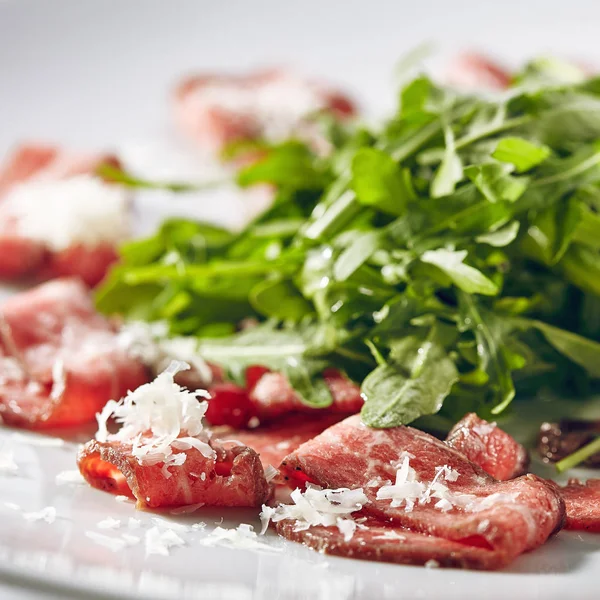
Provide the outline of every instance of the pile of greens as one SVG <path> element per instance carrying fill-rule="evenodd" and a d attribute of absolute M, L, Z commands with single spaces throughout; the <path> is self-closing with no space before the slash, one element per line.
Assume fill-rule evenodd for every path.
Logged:
<path fill-rule="evenodd" d="M 453 422 L 469 410 L 489 418 L 506 410 L 518 390 L 526 395 L 543 385 L 568 390 L 572 397 L 589 393 L 600 373 L 600 78 L 587 79 L 576 69 L 545 60 L 528 64 L 509 90 L 489 99 L 441 87 L 423 74 L 407 82 L 399 92 L 397 112 L 377 130 L 321 120 L 332 152 L 320 157 L 306 144 L 293 139 L 275 146 L 261 145 L 262 159 L 238 171 L 238 185 L 269 184 L 274 191 L 274 204 L 239 233 L 208 224 L 176 219 L 167 221 L 154 236 L 127 244 L 122 249 L 122 263 L 114 269 L 96 297 L 100 310 L 138 319 L 167 321 L 174 335 L 196 336 L 201 356 L 224 366 L 234 380 L 242 379 L 246 366 L 258 364 L 284 372 L 307 405 L 325 407 L 333 400 L 320 375 L 325 366 L 336 366 L 363 387 L 363 420 L 373 427 L 391 427 L 438 413 L 437 422 Z M 248 318 L 259 322 L 254 328 L 239 327 Z"/>

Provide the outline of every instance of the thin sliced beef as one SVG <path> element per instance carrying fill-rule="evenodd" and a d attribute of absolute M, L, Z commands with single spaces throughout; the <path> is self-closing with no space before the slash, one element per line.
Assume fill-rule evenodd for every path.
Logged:
<path fill-rule="evenodd" d="M 92 287 L 103 279 L 109 266 L 117 260 L 118 256 L 113 243 L 102 243 L 90 246 L 79 243 L 66 248 L 52 249 L 44 241 L 31 237 L 20 229 L 21 218 L 8 201 L 11 192 L 19 184 L 31 182 L 50 182 L 64 180 L 77 176 L 94 174 L 101 165 L 119 166 L 117 159 L 111 155 L 97 155 L 73 154 L 53 146 L 30 144 L 17 148 L 0 171 L 0 279 L 11 280 L 33 277 L 42 280 L 64 276 L 78 276 Z M 86 198 L 80 200 L 85 203 Z"/>
<path fill-rule="evenodd" d="M 109 322 L 95 311 L 89 292 L 79 280 L 65 279 L 52 281 L 10 297 L 0 308 L 0 415 L 5 423 L 17 426 L 39 428 L 74 426 L 94 420 L 96 414 L 108 400 L 121 398 L 128 390 L 136 388 L 149 379 L 141 363 L 122 349 Z"/>
<path fill-rule="evenodd" d="M 243 75 L 208 74 L 189 77 L 180 83 L 175 92 L 175 115 L 181 130 L 203 148 L 218 152 L 231 142 L 259 140 L 279 141 L 295 134 L 314 139 L 314 132 L 309 123 L 309 116 L 317 111 L 325 111 L 340 119 L 355 115 L 355 107 L 351 100 L 339 91 L 317 83 L 299 78 L 280 70 L 267 70 Z"/>
<path fill-rule="evenodd" d="M 446 440 L 447 444 L 460 452 L 472 462 L 478 465 L 494 478 L 502 481 L 512 479 L 526 473 L 529 461 L 527 450 L 494 423 L 489 423 L 473 413 L 467 415 L 456 424 L 450 432 Z"/>
<path fill-rule="evenodd" d="M 458 87 L 467 89 L 502 90 L 508 88 L 512 80 L 512 74 L 505 68 L 489 58 L 480 54 L 471 52 L 462 54 L 456 57 L 447 70 L 446 77 L 449 83 Z"/>
<path fill-rule="evenodd" d="M 576 479 L 571 479 L 566 486 L 558 488 L 566 506 L 566 522 L 565 529 L 582 530 L 600 533 L 600 479 L 588 479 L 584 484 Z"/>
<path fill-rule="evenodd" d="M 500 567 L 494 554 L 479 547 L 409 530 L 402 527 L 396 527 L 376 519 L 369 519 L 363 523 L 365 529 L 358 528 L 349 541 L 345 541 L 343 535 L 337 527 L 314 526 L 306 530 L 296 530 L 294 521 L 286 520 L 274 524 L 275 530 L 286 539 L 301 543 L 319 552 L 352 558 L 412 565 L 425 565 L 435 561 L 434 566 L 491 570 Z"/>
<path fill-rule="evenodd" d="M 360 393 L 360 387 L 335 369 L 328 369 L 323 372 L 323 377 L 331 393 L 333 400 L 332 404 L 325 409 L 315 409 L 304 404 L 283 374 L 267 371 L 252 385 L 249 380 L 250 398 L 259 420 L 273 419 L 290 412 L 299 411 L 315 414 L 320 411 L 349 415 L 360 411 L 364 402 Z"/>
<path fill-rule="evenodd" d="M 382 519 L 391 524 L 476 548 L 490 556 L 488 564 L 499 568 L 509 563 L 520 554 L 542 545 L 551 534 L 561 527 L 564 519 L 564 503 L 555 489 L 533 474 L 504 482 L 497 481 L 457 451 L 431 436 L 408 426 L 376 431 L 364 425 L 357 414 L 333 426 L 286 457 L 280 468 L 293 487 L 309 482 L 330 489 L 362 487 L 369 500 L 362 510 L 366 516 Z M 377 499 L 377 491 L 382 485 L 395 479 L 397 467 L 408 455 L 418 481 L 428 483 L 433 481 L 440 467 L 448 467 L 458 474 L 458 478 L 445 484 L 456 501 L 444 509 L 436 507 L 433 502 L 423 504 L 417 503 L 407 512 L 405 504 L 393 508 L 389 499 Z M 468 498 L 474 499 L 470 506 L 458 502 Z"/>
<path fill-rule="evenodd" d="M 220 440 L 224 444 L 229 441 L 240 443 L 253 449 L 259 454 L 262 463 L 265 467 L 269 465 L 277 467 L 288 454 L 332 425 L 340 420 L 341 416 L 328 414 L 324 415 L 314 415 L 291 414 L 280 419 L 275 422 L 252 429 L 238 430 L 228 427 L 213 428 L 213 438 Z"/>
<path fill-rule="evenodd" d="M 217 426 L 227 425 L 237 429 L 246 427 L 257 419 L 261 423 L 277 422 L 286 415 L 295 414 L 313 415 L 317 420 L 323 415 L 338 415 L 330 424 L 346 416 L 360 411 L 364 401 L 360 394 L 360 387 L 335 369 L 326 369 L 323 373 L 323 377 L 331 393 L 333 401 L 329 407 L 315 409 L 303 403 L 284 375 L 259 366 L 252 366 L 246 370 L 246 388 L 238 386 L 230 382 L 218 382 L 211 386 L 209 390 L 211 396 L 206 416 L 207 421 L 212 425 Z"/>
<path fill-rule="evenodd" d="M 256 452 L 246 447 L 237 447 L 226 449 L 215 443 L 211 444 L 216 453 L 216 459 L 207 458 L 194 448 L 184 451 L 187 457 L 181 466 L 168 466 L 169 477 L 165 475 L 164 463 L 141 465 L 133 455 L 131 444 L 116 441 L 102 442 L 91 440 L 81 450 L 78 457 L 79 470 L 90 485 L 98 489 L 135 498 L 139 508 L 172 508 L 202 503 L 209 506 L 248 507 L 260 506 L 268 497 L 270 490 L 265 478 L 262 465 Z M 174 450 L 174 454 L 182 453 Z"/>

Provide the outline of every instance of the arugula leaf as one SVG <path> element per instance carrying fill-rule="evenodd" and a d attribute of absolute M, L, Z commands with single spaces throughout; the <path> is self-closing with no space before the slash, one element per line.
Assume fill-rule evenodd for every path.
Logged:
<path fill-rule="evenodd" d="M 499 202 L 503 201 L 514 202 L 520 198 L 527 188 L 528 179 L 524 178 L 520 178 L 510 175 L 510 166 L 497 163 L 486 163 L 479 165 L 472 165 L 464 169 L 467 176 L 490 202 Z"/>
<path fill-rule="evenodd" d="M 539 145 L 522 138 L 514 137 L 506 137 L 499 140 L 494 151 L 492 153 L 492 157 L 501 162 L 512 164 L 517 172 L 523 172 L 528 171 L 544 161 L 550 156 L 551 152 L 550 148 L 544 145 Z"/>
<path fill-rule="evenodd" d="M 410 423 L 420 416 L 437 413 L 458 378 L 458 372 L 453 362 L 444 349 L 435 339 L 435 328 L 425 340 L 415 335 L 406 337 L 393 344 L 387 364 L 379 366 L 365 378 L 361 390 L 366 401 L 361 413 L 362 419 L 369 426 L 381 428 Z"/>
<path fill-rule="evenodd" d="M 480 235 L 475 238 L 477 242 L 495 247 L 502 247 L 507 246 L 515 240 L 518 234 L 520 226 L 519 221 L 514 221 L 504 227 L 495 230 L 485 234 Z"/>
<path fill-rule="evenodd" d="M 412 187 L 410 172 L 406 169 L 400 170 L 394 160 L 388 155 L 382 151 L 374 148 L 363 148 L 357 151 L 352 162 L 352 187 L 360 204 L 374 207 L 386 213 L 397 216 L 402 215 L 406 209 L 406 205 L 416 197 Z"/>
<path fill-rule="evenodd" d="M 467 255 L 467 250 L 457 251 L 453 251 L 441 248 L 436 250 L 427 251 L 420 258 L 421 262 L 427 263 L 433 265 L 445 273 L 456 286 L 468 293 L 475 293 L 487 295 L 496 295 L 498 292 L 498 287 L 480 271 L 468 265 L 463 262 Z"/>

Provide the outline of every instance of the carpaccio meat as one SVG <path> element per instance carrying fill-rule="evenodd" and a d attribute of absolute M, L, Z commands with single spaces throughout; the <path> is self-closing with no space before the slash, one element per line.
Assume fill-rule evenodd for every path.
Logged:
<path fill-rule="evenodd" d="M 566 511 L 566 529 L 583 530 L 596 533 L 600 532 L 600 479 L 589 479 L 583 483 L 576 479 L 571 479 L 566 486 L 557 486 L 565 503 Z"/>
<path fill-rule="evenodd" d="M 203 503 L 208 506 L 249 507 L 260 506 L 266 499 L 270 492 L 259 457 L 254 450 L 241 446 L 226 449 L 217 442 L 210 442 L 216 454 L 215 458 L 208 458 L 195 448 L 182 451 L 175 450 L 174 455 L 185 451 L 186 457 L 182 465 L 172 468 L 170 476 L 165 478 L 163 463 L 141 465 L 132 453 L 132 445 L 118 441 L 100 442 L 92 439 L 81 450 L 78 457 L 79 470 L 93 488 L 135 498 L 139 508 L 173 508 Z"/>
<path fill-rule="evenodd" d="M 175 107 L 176 117 L 182 131 L 205 149 L 217 152 L 231 142 L 256 140 L 279 141 L 293 135 L 307 133 L 310 138 L 312 133 L 308 118 L 317 111 L 325 111 L 340 119 L 345 119 L 355 114 L 356 110 L 352 101 L 343 93 L 327 86 L 303 79 L 281 70 L 271 69 L 242 75 L 208 74 L 190 77 L 181 82 L 175 91 Z"/>
<path fill-rule="evenodd" d="M 343 535 L 337 527 L 314 526 L 304 530 L 297 530 L 293 521 L 286 520 L 275 523 L 275 529 L 288 540 L 301 543 L 319 552 L 352 558 L 412 565 L 427 565 L 460 568 L 493 570 L 499 566 L 495 555 L 480 548 L 430 535 L 416 532 L 384 522 L 378 519 L 368 519 L 361 523 L 362 527 L 357 529 L 350 540 L 345 540 Z"/>
<path fill-rule="evenodd" d="M 89 285 L 94 286 L 102 280 L 109 266 L 117 260 L 114 236 L 127 228 L 126 199 L 122 190 L 113 186 L 108 186 L 98 177 L 89 182 L 100 165 L 119 166 L 118 160 L 112 155 L 99 155 L 73 154 L 56 147 L 36 144 L 30 144 L 19 147 L 7 160 L 0 172 L 0 278 L 7 280 L 33 277 L 42 280 L 55 277 L 77 275 Z M 110 240 L 91 243 L 87 240 L 78 240 L 71 243 L 51 243 L 47 233 L 53 227 L 62 228 L 66 236 L 75 211 L 61 211 L 52 206 L 52 196 L 59 195 L 61 203 L 64 203 L 63 191 L 71 196 L 78 195 L 76 200 L 86 210 L 93 209 L 96 222 L 100 221 L 102 211 L 108 214 L 107 206 L 113 208 L 120 221 L 108 226 Z M 111 189 L 108 203 L 86 196 L 91 184 L 95 193 L 103 187 Z M 79 187 L 57 191 L 48 185 L 72 180 Z M 23 199 L 27 196 L 31 202 L 32 184 L 35 201 L 42 198 L 38 206 L 25 207 Z M 93 226 L 87 228 L 84 224 L 81 229 L 88 232 L 91 238 Z M 26 224 L 34 218 L 34 230 Z M 30 187 L 26 193 L 22 188 L 26 185 Z M 19 189 L 22 196 L 13 196 Z"/>
<path fill-rule="evenodd" d="M 457 56 L 451 63 L 446 72 L 446 80 L 451 84 L 460 88 L 475 89 L 501 90 L 505 89 L 510 85 L 512 78 L 511 73 L 505 68 L 486 56 L 472 52 L 468 52 Z"/>
<path fill-rule="evenodd" d="M 526 473 L 529 461 L 527 450 L 494 423 L 490 423 L 480 418 L 475 413 L 470 413 L 458 422 L 449 433 L 445 443 L 460 452 L 470 460 L 496 479 L 501 480 L 509 480 Z"/>
<path fill-rule="evenodd" d="M 280 468 L 292 487 L 314 484 L 328 489 L 363 488 L 369 501 L 362 509 L 363 515 L 385 521 L 386 525 L 436 537 L 463 545 L 471 557 L 473 548 L 478 550 L 469 566 L 489 569 L 503 567 L 519 555 L 543 544 L 551 534 L 562 526 L 564 518 L 564 504 L 559 494 L 553 487 L 534 475 L 528 475 L 505 482 L 497 481 L 453 448 L 427 434 L 409 427 L 375 430 L 364 425 L 357 414 L 333 426 L 286 457 Z M 423 503 L 419 501 L 393 506 L 390 498 L 376 497 L 383 486 L 390 486 L 399 473 L 400 465 L 409 460 L 416 482 L 431 484 L 444 470 L 454 474 L 453 478 L 446 477 L 447 495 L 445 504 Z M 449 567 L 460 559 L 453 553 L 439 563 Z M 276 526 L 283 535 L 290 529 L 281 520 Z M 299 531 L 293 535 L 298 540 Z"/>
<path fill-rule="evenodd" d="M 212 430 L 213 438 L 220 440 L 224 445 L 228 442 L 240 444 L 250 447 L 258 453 L 264 466 L 278 467 L 282 460 L 291 452 L 326 429 L 340 420 L 343 416 L 334 414 L 314 415 L 291 414 L 279 419 L 275 422 L 260 426 L 254 429 L 237 430 L 229 427 L 218 427 Z"/>
<path fill-rule="evenodd" d="M 58 279 L 12 296 L 0 308 L 0 415 L 5 423 L 21 427 L 42 428 L 73 426 L 93 421 L 96 414 L 110 398 L 118 398 L 148 380 L 143 365 L 121 348 L 118 339 L 109 322 L 95 311 L 89 292 L 80 281 L 72 279 Z"/>
<path fill-rule="evenodd" d="M 238 386 L 230 382 L 218 382 L 211 386 L 209 391 L 211 397 L 206 415 L 207 422 L 214 426 L 227 425 L 237 429 L 245 427 L 255 419 L 262 423 L 273 421 L 292 413 L 303 413 L 318 418 L 325 413 L 338 415 L 337 420 L 360 411 L 364 402 L 360 393 L 360 387 L 336 369 L 326 369 L 322 375 L 331 393 L 333 401 L 330 406 L 322 408 L 313 408 L 303 403 L 284 375 L 259 366 L 251 366 L 246 371 L 246 388 Z"/>

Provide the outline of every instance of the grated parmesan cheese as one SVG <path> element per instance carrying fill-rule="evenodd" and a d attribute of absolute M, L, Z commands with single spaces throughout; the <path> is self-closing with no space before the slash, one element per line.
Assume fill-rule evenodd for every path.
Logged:
<path fill-rule="evenodd" d="M 81 484 L 85 483 L 84 479 L 79 470 L 71 470 L 67 471 L 63 471 L 58 473 L 55 478 L 55 483 L 58 485 Z"/>
<path fill-rule="evenodd" d="M 214 546 L 224 544 L 231 547 L 242 549 L 260 549 L 270 551 L 280 551 L 281 549 L 259 541 L 257 534 L 254 531 L 252 525 L 246 524 L 240 524 L 237 528 L 231 529 L 217 527 L 199 542 L 206 546 Z"/>
<path fill-rule="evenodd" d="M 105 518 L 107 519 L 102 520 L 97 523 L 96 527 L 100 529 L 117 529 L 121 527 L 121 521 L 117 519 L 110 517 Z"/>
<path fill-rule="evenodd" d="M 346 521 L 353 521 L 347 517 L 360 509 L 369 501 L 361 488 L 352 490 L 347 488 L 342 488 L 334 490 L 324 489 L 310 484 L 304 492 L 297 488 L 289 495 L 295 504 L 290 505 L 280 504 L 275 508 L 263 505 L 260 516 L 262 524 L 261 534 L 266 531 L 269 521 L 277 522 L 286 519 L 296 520 L 295 531 L 305 530 L 312 526 L 337 526 L 342 534 L 351 538 L 356 528 L 356 524 L 347 525 Z"/>
<path fill-rule="evenodd" d="M 52 250 L 61 251 L 77 243 L 91 248 L 106 243 L 113 245 L 118 244 L 128 236 L 128 198 L 124 189 L 118 186 L 108 184 L 99 178 L 89 175 L 78 175 L 66 179 L 51 181 L 28 181 L 14 186 L 3 201 L 3 208 L 16 219 L 19 235 L 42 242 Z"/>
<path fill-rule="evenodd" d="M 342 534 L 345 542 L 349 542 L 354 535 L 357 525 L 355 522 L 349 519 L 344 519 L 338 518 L 336 522 L 337 526 L 339 530 Z"/>
<path fill-rule="evenodd" d="M 14 453 L 12 449 L 2 449 L 0 452 L 0 474 L 7 475 L 16 475 L 19 469 L 17 464 L 14 459 Z"/>
<path fill-rule="evenodd" d="M 195 447 L 206 458 L 215 458 L 215 453 L 208 443 L 209 436 L 203 429 L 202 420 L 208 406 L 207 402 L 198 402 L 199 397 L 203 397 L 204 392 L 191 392 L 174 383 L 174 378 L 177 373 L 190 367 L 185 363 L 173 361 L 168 368 L 153 381 L 138 388 L 119 401 L 110 400 L 97 416 L 98 428 L 96 439 L 103 442 L 114 440 L 132 444 L 132 454 L 141 465 L 151 465 L 163 463 L 162 473 L 168 479 L 171 475 L 168 468 L 180 466 L 186 461 L 185 452 L 173 453 L 174 449 L 184 451 Z M 116 434 L 109 434 L 107 427 L 107 420 L 112 417 L 123 426 Z"/>
<path fill-rule="evenodd" d="M 123 550 L 127 545 L 127 541 L 121 537 L 113 537 L 94 531 L 86 531 L 85 536 L 90 539 L 97 544 L 106 548 L 107 548 L 113 552 L 118 552 Z"/>
<path fill-rule="evenodd" d="M 264 470 L 265 478 L 267 482 L 268 483 L 269 483 L 279 475 L 279 470 L 269 464 Z"/>
<path fill-rule="evenodd" d="M 117 495 L 116 497 L 115 495 L 115 500 L 118 502 L 124 503 L 128 502 L 132 502 L 131 498 L 125 495 Z"/>
<path fill-rule="evenodd" d="M 23 518 L 27 521 L 31 522 L 44 521 L 49 524 L 53 523 L 56 519 L 56 510 L 53 506 L 48 506 L 39 511 L 35 512 L 29 512 L 23 514 Z"/>
<path fill-rule="evenodd" d="M 162 531 L 156 526 L 148 530 L 145 535 L 145 540 L 146 556 L 153 555 L 169 556 L 171 547 L 178 547 L 183 546 L 187 543 L 172 529 L 169 529 Z"/>
<path fill-rule="evenodd" d="M 382 486 L 377 492 L 376 499 L 381 500 L 390 500 L 393 508 L 404 506 L 405 512 L 411 512 L 416 504 L 425 505 L 436 499 L 434 507 L 445 513 L 456 507 L 468 512 L 479 512 L 490 508 L 499 503 L 513 503 L 520 493 L 495 493 L 484 497 L 480 497 L 473 494 L 458 493 L 452 492 L 442 481 L 454 482 L 458 479 L 459 473 L 446 465 L 435 467 L 436 473 L 432 481 L 427 483 L 417 480 L 416 472 L 410 465 L 410 457 L 405 455 L 396 473 L 396 480 L 394 484 Z"/>
<path fill-rule="evenodd" d="M 440 563 L 437 561 L 433 559 L 431 559 L 424 563 L 425 568 L 438 568 L 440 567 Z"/>

